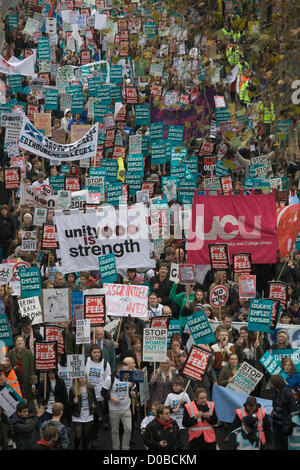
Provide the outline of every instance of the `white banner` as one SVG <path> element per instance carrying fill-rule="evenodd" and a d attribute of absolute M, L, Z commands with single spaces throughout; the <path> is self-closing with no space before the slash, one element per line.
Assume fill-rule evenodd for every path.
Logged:
<path fill-rule="evenodd" d="M 83 213 L 66 215 L 59 211 L 55 211 L 55 222 L 57 229 L 57 239 L 59 243 L 61 256 L 61 271 L 65 274 L 73 272 L 95 269 L 99 270 L 98 257 L 102 255 L 113 253 L 116 258 L 117 269 L 140 268 L 153 268 L 153 262 L 150 258 L 150 243 L 148 239 L 147 210 L 143 204 L 136 204 L 129 209 L 125 205 L 116 210 L 110 206 L 105 206 L 102 210 Z"/>
<path fill-rule="evenodd" d="M 0 73 L 8 75 L 19 74 L 26 76 L 33 76 L 35 72 L 34 71 L 35 58 L 34 55 L 30 55 L 30 56 L 21 61 L 14 57 L 11 57 L 7 62 L 0 54 Z"/>
<path fill-rule="evenodd" d="M 126 316 L 130 315 L 133 317 L 148 317 L 148 287 L 139 285 L 104 284 L 106 304 L 106 314 L 109 316 Z"/>
<path fill-rule="evenodd" d="M 83 158 L 91 158 L 96 155 L 98 134 L 98 124 L 96 124 L 90 128 L 84 136 L 76 142 L 66 145 L 57 143 L 47 138 L 35 128 L 27 117 L 23 114 L 23 122 L 19 142 L 19 146 L 21 149 L 29 151 L 44 158 L 53 159 L 60 161 L 70 161 L 79 160 Z"/>

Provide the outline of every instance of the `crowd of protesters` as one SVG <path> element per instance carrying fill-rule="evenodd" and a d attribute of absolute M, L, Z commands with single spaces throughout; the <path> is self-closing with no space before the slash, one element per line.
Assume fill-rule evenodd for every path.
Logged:
<path fill-rule="evenodd" d="M 0 415 L 0 445 L 2 450 L 102 449 L 98 437 L 111 432 L 111 450 L 134 450 L 138 434 L 146 450 L 169 450 L 262 449 L 288 450 L 300 448 L 299 414 L 300 373 L 291 358 L 285 357 L 280 364 L 288 376 L 285 380 L 278 374 L 270 376 L 258 360 L 268 351 L 293 349 L 285 326 L 300 325 L 300 249 L 295 246 L 283 257 L 278 249 L 276 264 L 252 264 L 252 274 L 256 275 L 257 298 L 262 298 L 268 290 L 268 281 L 279 280 L 287 284 L 287 303 L 279 318 L 276 338 L 247 330 L 250 301 L 239 298 L 239 283 L 232 270 L 216 271 L 206 267 L 197 271 L 196 283 L 187 290 L 180 283 L 169 280 L 171 264 L 185 264 L 187 255 L 185 236 L 178 240 L 172 233 L 172 221 L 170 216 L 171 233 L 162 249 L 153 253 L 155 268 L 146 270 L 130 268 L 126 273 L 118 273 L 118 284 L 146 285 L 149 289 L 148 318 L 125 318 L 118 333 L 99 326 L 85 349 L 86 375 L 75 383 L 66 376 L 66 354 L 80 354 L 81 348 L 75 342 L 75 323 L 65 324 L 65 355 L 60 355 L 57 371 L 41 375 L 34 369 L 34 342 L 43 340 L 42 324 L 32 325 L 29 318 L 21 318 L 18 302 L 20 296 L 9 283 L 0 286 L 1 313 L 7 316 L 15 345 L 5 349 L 1 359 L 0 392 L 9 383 L 24 400 L 17 405 L 16 412 L 9 418 L 3 408 Z M 38 37 L 50 37 L 51 63 L 59 68 L 103 61 L 122 65 L 122 82 L 118 84 L 121 91 L 133 86 L 137 92 L 137 104 L 151 104 L 156 100 L 167 107 L 171 94 L 178 109 L 185 100 L 192 106 L 197 97 L 212 89 L 214 96 L 224 97 L 226 106 L 235 105 L 230 120 L 232 133 L 244 143 L 235 145 L 226 132 L 202 132 L 203 137 L 190 137 L 186 144 L 188 156 L 198 155 L 195 188 L 203 191 L 205 176 L 214 176 L 214 168 L 207 170 L 200 150 L 204 143 L 212 143 L 210 156 L 233 162 L 229 172 L 234 192 L 243 191 L 252 157 L 264 156 L 271 165 L 265 179 L 280 178 L 285 181 L 279 199 L 286 205 L 299 202 L 300 151 L 292 145 L 291 134 L 297 123 L 297 115 L 290 122 L 290 130 L 282 139 L 277 121 L 285 118 L 284 110 L 277 111 L 275 102 L 270 100 L 268 83 L 257 85 L 255 79 L 258 64 L 250 52 L 256 36 L 251 33 L 250 23 L 258 23 L 261 34 L 270 21 L 272 11 L 262 12 L 255 0 L 241 29 L 236 21 L 245 17 L 243 1 L 224 2 L 220 27 L 224 36 L 209 42 L 205 35 L 201 10 L 191 7 L 182 14 L 163 1 L 147 3 L 95 1 L 93 5 L 76 0 L 67 2 L 23 1 L 9 8 L 4 18 L 5 42 L 1 50 L 4 62 L 14 57 L 21 61 L 36 52 Z M 22 183 L 35 190 L 50 184 L 50 177 L 61 174 L 60 166 L 33 153 L 8 146 L 4 127 L 0 127 L 0 264 L 15 259 L 39 267 L 43 289 L 69 288 L 78 291 L 102 287 L 99 271 L 80 271 L 64 275 L 56 251 L 41 250 L 41 228 L 34 225 L 34 207 L 21 205 L 19 191 L 5 189 L 4 169 L 11 167 L 11 157 L 22 156 Z M 58 109 L 46 110 L 44 98 L 36 97 L 30 87 L 31 77 L 22 75 L 22 89 L 15 92 L 10 86 L 7 73 L 0 74 L 2 112 L 14 112 L 19 107 L 29 118 L 29 110 L 51 115 L 51 131 L 59 130 L 64 144 L 71 143 L 71 127 L 94 124 L 94 117 L 89 113 L 89 88 L 84 87 L 85 104 L 81 113 L 71 113 L 71 108 L 62 108 L 63 92 L 56 79 L 58 73 L 40 72 L 41 63 L 37 60 L 35 66 L 35 78 L 45 78 L 45 85 L 59 89 Z M 247 399 L 242 409 L 237 411 L 233 424 L 219 421 L 212 399 L 213 386 L 220 385 L 226 388 L 244 360 L 263 373 L 264 377 Z M 190 332 L 186 327 L 186 317 L 200 311 L 204 311 L 215 333 L 216 342 L 205 346 L 214 356 L 201 381 L 189 380 L 182 372 L 192 344 Z M 172 335 L 165 362 L 155 364 L 143 361 L 143 331 L 155 315 L 181 321 L 182 333 Z M 154 165 L 149 145 L 144 156 L 144 175 L 141 181 L 153 183 L 153 197 L 165 199 L 162 177 L 170 176 L 170 163 Z M 119 143 L 128 152 L 130 135 L 149 136 L 149 125 L 136 125 L 133 105 L 128 104 L 125 121 L 115 121 Z M 113 34 L 114 47 L 110 47 L 112 33 L 90 26 L 95 12 L 127 20 L 127 27 Z M 141 406 L 139 384 L 120 380 L 120 370 L 141 370 L 146 368 L 151 397 Z M 209 301 L 212 288 L 220 283 L 229 289 L 229 301 L 220 311 L 211 306 Z M 56 18 L 57 33 L 47 33 L 44 21 L 32 35 L 24 33 L 26 22 L 35 15 L 37 22 L 43 17 Z M 78 176 L 83 188 L 90 168 L 97 165 L 91 160 L 86 168 L 78 161 L 72 163 L 67 174 Z M 63 20 L 62 10 L 71 10 L 85 17 L 85 27 L 74 28 Z M 22 250 L 22 233 L 34 231 L 37 235 L 37 251 Z M 124 183 L 126 176 L 126 158 L 117 157 L 118 165 L 116 180 Z M 273 399 L 273 409 L 270 417 L 257 401 L 258 396 Z M 158 75 L 151 74 L 150 64 L 163 64 L 163 72 Z M 98 146 L 103 158 L 112 158 L 111 150 Z M 208 103 L 210 123 L 216 116 L 213 103 Z M 218 439 L 218 428 L 226 427 L 224 442 Z M 237 65 L 238 69 L 234 80 L 228 79 L 229 73 Z M 48 209 L 46 222 L 52 223 L 54 211 Z M 136 202 L 134 194 L 128 196 L 128 205 Z M 151 34 L 145 34 L 145 25 L 152 25 Z M 120 42 L 124 44 L 125 55 L 120 54 Z M 113 114 L 114 100 L 108 106 Z M 178 201 L 168 200 L 170 211 L 173 203 Z M 84 52 L 90 59 L 83 63 Z M 224 4 L 233 4 L 227 12 Z M 251 138 L 245 139 L 250 128 Z"/>

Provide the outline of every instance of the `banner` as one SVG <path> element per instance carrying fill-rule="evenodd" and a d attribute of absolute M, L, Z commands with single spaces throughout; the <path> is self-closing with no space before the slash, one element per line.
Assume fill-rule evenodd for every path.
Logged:
<path fill-rule="evenodd" d="M 211 359 L 212 358 L 212 354 L 198 347 L 193 345 L 191 349 L 183 370 L 182 374 L 186 376 L 190 379 L 194 379 L 200 381 L 202 381 L 204 375 Z"/>
<path fill-rule="evenodd" d="M 130 316 L 139 318 L 148 317 L 148 287 L 144 286 L 134 285 L 106 284 L 103 285 L 106 293 L 106 307 L 108 316 Z"/>
<path fill-rule="evenodd" d="M 167 357 L 167 333 L 168 333 L 167 329 L 161 328 L 145 328 L 143 331 L 143 362 L 165 362 Z"/>
<path fill-rule="evenodd" d="M 105 295 L 84 295 L 84 316 L 85 320 L 89 320 L 92 327 L 97 326 L 105 326 L 106 315 L 105 300 Z"/>
<path fill-rule="evenodd" d="M 93 211 L 85 213 L 65 215 L 59 212 L 55 212 L 55 221 L 57 230 L 56 238 L 59 243 L 61 256 L 61 270 L 63 274 L 87 270 L 99 270 L 98 256 L 114 253 L 116 259 L 117 269 L 140 268 L 153 267 L 153 263 L 150 259 L 150 243 L 148 239 L 148 226 L 146 220 L 147 211 L 143 204 L 134 204 L 129 210 L 127 206 L 121 206 L 119 210 L 114 211 L 111 207 L 104 207 L 102 212 Z"/>
<path fill-rule="evenodd" d="M 197 312 L 185 318 L 189 329 L 191 333 L 193 339 L 196 345 L 205 344 L 210 344 L 215 342 L 216 338 L 213 332 L 205 312 L 202 310 Z"/>
<path fill-rule="evenodd" d="M 145 367 L 142 371 L 144 374 L 144 380 L 143 382 L 139 384 L 140 402 L 141 406 L 142 406 L 147 403 L 150 398 L 149 385 L 148 381 L 148 377 L 147 368 Z"/>
<path fill-rule="evenodd" d="M 23 318 L 25 316 L 30 318 L 32 325 L 39 324 L 43 322 L 42 316 L 42 312 L 39 298 L 38 296 L 34 296 L 32 297 L 28 297 L 24 299 L 18 299 L 18 304 L 20 309 L 21 315 Z"/>
<path fill-rule="evenodd" d="M 246 400 L 247 400 L 248 396 L 247 394 L 234 391 L 219 385 L 213 386 L 212 395 L 212 399 L 215 404 L 215 409 L 219 420 L 226 423 L 232 423 L 236 415 L 236 409 L 243 407 Z M 257 402 L 263 407 L 265 408 L 267 415 L 272 411 L 272 400 L 268 400 L 256 397 Z"/>
<path fill-rule="evenodd" d="M 251 254 L 252 262 L 256 264 L 275 263 L 277 247 L 276 216 L 276 205 L 275 194 L 232 195 L 228 194 L 215 196 L 195 194 L 193 202 L 191 222 L 188 235 L 187 248 L 187 262 L 199 265 L 206 265 L 210 264 L 208 245 L 212 243 L 227 243 L 231 258 L 233 253 L 239 253 L 243 249 Z"/>
<path fill-rule="evenodd" d="M 0 54 L 0 73 L 8 75 L 20 74 L 24 76 L 34 76 L 35 55 L 31 55 L 23 60 L 21 61 L 14 57 L 11 57 L 7 62 Z"/>
<path fill-rule="evenodd" d="M 45 324 L 44 327 L 44 340 L 47 342 L 56 341 L 57 343 L 57 353 L 63 355 L 65 352 L 65 329 L 63 326 L 57 325 Z"/>
<path fill-rule="evenodd" d="M 45 158 L 60 161 L 69 161 L 80 160 L 83 158 L 91 158 L 95 157 L 97 149 L 98 129 L 98 125 L 96 124 L 90 128 L 90 129 L 81 139 L 74 143 L 65 145 L 56 143 L 46 137 L 35 128 L 27 117 L 23 114 L 23 120 L 19 143 L 19 147 L 24 150 L 27 150 L 35 154 Z"/>
<path fill-rule="evenodd" d="M 20 183 L 20 205 L 27 205 L 30 207 L 34 207 L 44 209 L 60 209 L 59 201 L 56 196 L 45 196 L 40 194 L 35 190 L 28 187 L 25 183 Z"/>
<path fill-rule="evenodd" d="M 43 372 L 56 371 L 57 367 L 57 341 L 51 342 L 40 342 L 34 341 L 34 367 L 36 371 Z"/>
<path fill-rule="evenodd" d="M 246 362 L 243 362 L 239 368 L 237 372 L 233 377 L 233 382 L 229 382 L 226 387 L 227 388 L 244 393 L 250 394 L 263 377 L 265 375 L 260 372 L 254 367 Z"/>

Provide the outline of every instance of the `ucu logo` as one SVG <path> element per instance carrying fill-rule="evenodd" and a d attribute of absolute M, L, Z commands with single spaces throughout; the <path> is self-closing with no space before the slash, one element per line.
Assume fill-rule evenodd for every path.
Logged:
<path fill-rule="evenodd" d="M 246 216 L 240 216 L 237 218 L 232 215 L 225 215 L 220 220 L 220 216 L 213 216 L 211 228 L 209 232 L 205 233 L 204 230 L 204 204 L 197 204 L 196 207 L 195 231 L 192 231 L 192 226 L 190 225 L 188 236 L 188 250 L 199 250 L 203 248 L 205 240 L 213 241 L 217 240 L 218 237 L 223 240 L 230 240 L 234 238 L 239 234 L 245 239 L 258 239 L 261 235 L 261 216 L 257 215 L 254 216 L 253 225 L 249 227 L 249 221 L 245 221 Z"/>

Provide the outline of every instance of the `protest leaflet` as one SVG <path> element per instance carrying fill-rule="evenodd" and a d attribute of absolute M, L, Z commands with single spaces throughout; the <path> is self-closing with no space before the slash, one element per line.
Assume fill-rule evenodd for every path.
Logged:
<path fill-rule="evenodd" d="M 203 344 L 209 344 L 215 342 L 216 338 L 213 332 L 207 317 L 204 310 L 197 312 L 190 316 L 186 317 L 186 321 L 194 341 L 196 345 Z"/>
<path fill-rule="evenodd" d="M 244 361 L 239 368 L 237 372 L 233 377 L 233 382 L 229 382 L 227 385 L 227 388 L 244 393 L 249 394 L 251 393 L 263 377 L 264 375 L 251 365 Z"/>
<path fill-rule="evenodd" d="M 131 285 L 109 284 L 104 284 L 103 288 L 105 289 L 106 295 L 106 314 L 109 316 L 130 316 L 139 318 L 148 317 L 148 287 L 140 285 Z"/>
<path fill-rule="evenodd" d="M 56 371 L 57 367 L 57 341 L 49 342 L 40 342 L 34 341 L 34 367 L 37 372 L 43 372 Z"/>
<path fill-rule="evenodd" d="M 165 362 L 167 355 L 167 336 L 168 332 L 167 329 L 161 328 L 145 328 L 143 331 L 143 362 Z"/>
<path fill-rule="evenodd" d="M 212 354 L 208 352 L 197 346 L 193 345 L 190 350 L 189 355 L 185 364 L 182 374 L 186 376 L 190 379 L 194 379 L 200 381 L 202 381 L 204 375 L 207 368 L 212 357 Z"/>

